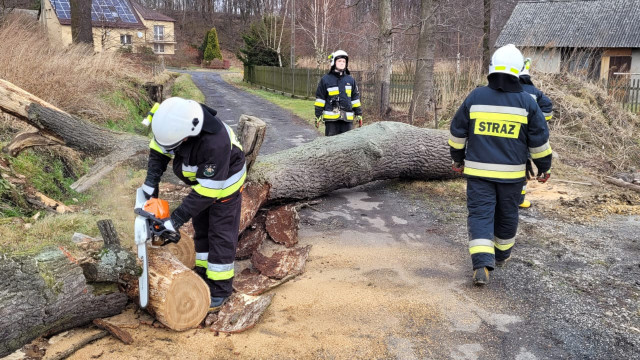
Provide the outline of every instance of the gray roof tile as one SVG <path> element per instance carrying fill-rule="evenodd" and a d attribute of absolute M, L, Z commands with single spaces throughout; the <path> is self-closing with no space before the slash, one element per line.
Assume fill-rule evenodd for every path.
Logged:
<path fill-rule="evenodd" d="M 553 0 L 551 1 L 526 1 L 518 3 L 509 19 L 505 25 L 496 42 L 496 46 L 502 46 L 509 43 L 519 46 L 527 46 L 542 47 L 546 46 L 559 47 L 610 48 L 640 48 L 640 0 Z"/>

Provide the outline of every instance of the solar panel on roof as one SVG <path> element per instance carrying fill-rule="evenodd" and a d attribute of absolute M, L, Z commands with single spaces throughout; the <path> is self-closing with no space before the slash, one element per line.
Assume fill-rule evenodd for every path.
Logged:
<path fill-rule="evenodd" d="M 92 21 L 103 21 L 112 22 L 121 21 L 127 23 L 136 23 L 138 22 L 128 2 L 123 0 L 92 0 L 92 9 L 91 13 L 92 17 Z M 69 0 L 50 0 L 59 19 L 71 19 L 71 13 Z"/>

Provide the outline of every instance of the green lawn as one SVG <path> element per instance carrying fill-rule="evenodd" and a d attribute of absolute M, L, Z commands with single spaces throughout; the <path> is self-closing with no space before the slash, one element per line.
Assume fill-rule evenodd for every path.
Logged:
<path fill-rule="evenodd" d="M 171 96 L 177 97 L 181 97 L 187 99 L 191 99 L 201 103 L 205 103 L 205 96 L 197 87 L 193 82 L 191 75 L 187 74 L 180 74 L 176 79 L 173 85 L 172 89 Z"/>
<path fill-rule="evenodd" d="M 315 120 L 314 100 L 306 100 L 294 98 L 270 91 L 260 89 L 242 81 L 242 74 L 234 73 L 221 74 L 221 76 L 225 81 L 235 86 L 239 87 L 248 92 L 261 97 L 289 111 L 313 125 Z M 324 125 L 321 125 L 318 131 L 324 134 Z"/>

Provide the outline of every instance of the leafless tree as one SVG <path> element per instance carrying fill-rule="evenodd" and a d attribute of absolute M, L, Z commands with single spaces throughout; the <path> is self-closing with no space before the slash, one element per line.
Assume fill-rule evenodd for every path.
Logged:
<path fill-rule="evenodd" d="M 92 0 L 70 0 L 71 21 L 72 39 L 73 43 L 86 43 L 93 47 L 93 35 L 91 13 Z"/>

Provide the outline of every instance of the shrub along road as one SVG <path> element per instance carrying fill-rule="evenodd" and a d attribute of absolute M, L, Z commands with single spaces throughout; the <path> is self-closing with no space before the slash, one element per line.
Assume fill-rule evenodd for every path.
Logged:
<path fill-rule="evenodd" d="M 277 296 L 255 329 L 228 337 L 204 331 L 177 333 L 141 326 L 133 335 L 139 345 L 109 353 L 110 358 L 126 357 L 155 358 L 170 354 L 174 357 L 266 358 L 519 359 L 636 359 L 640 350 L 640 244 L 638 238 L 640 217 L 636 215 L 613 215 L 591 218 L 595 213 L 604 213 L 606 206 L 617 206 L 620 213 L 639 214 L 640 199 L 614 189 L 604 201 L 599 193 L 603 187 L 569 186 L 552 178 L 547 186 L 530 186 L 531 209 L 521 211 L 521 224 L 512 262 L 492 273 L 492 284 L 483 288 L 472 287 L 467 244 L 464 181 L 432 182 L 385 181 L 337 191 L 320 199 L 320 203 L 301 210 L 300 246 L 313 245 L 304 275 L 274 290 Z M 222 81 L 216 72 L 190 72 L 211 105 L 228 124 L 235 124 L 241 113 L 258 116 L 270 125 L 261 153 L 270 153 L 314 139 L 315 130 L 300 119 L 254 95 L 248 94 Z M 110 344 L 106 338 L 77 352 L 75 356 L 91 356 Z"/>

